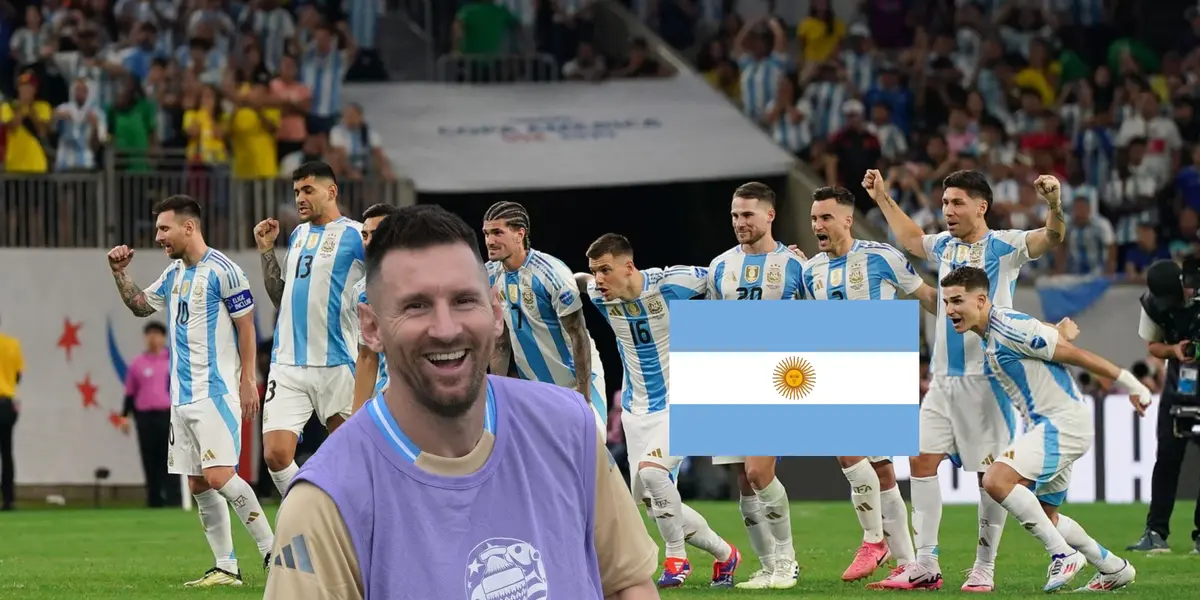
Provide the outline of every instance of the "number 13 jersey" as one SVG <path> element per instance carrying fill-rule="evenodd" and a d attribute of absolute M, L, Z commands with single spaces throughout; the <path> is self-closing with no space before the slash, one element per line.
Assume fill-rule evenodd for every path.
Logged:
<path fill-rule="evenodd" d="M 271 364 L 308 367 L 327 367 L 356 364 L 359 333 L 355 284 L 365 276 L 365 252 L 361 231 L 362 225 L 356 221 L 343 217 L 322 226 L 305 223 L 300 225 L 291 234 L 283 275 L 285 286 L 277 318 Z"/>
<path fill-rule="evenodd" d="M 614 331 L 624 372 L 621 403 L 624 412 L 637 415 L 663 411 L 668 407 L 669 353 L 669 301 L 704 298 L 707 288 L 707 270 L 701 267 L 675 266 L 665 269 L 653 268 L 640 271 L 643 277 L 643 290 L 637 299 L 627 301 L 618 298 L 610 301 L 605 301 L 593 282 L 588 285 L 588 295 Z"/>

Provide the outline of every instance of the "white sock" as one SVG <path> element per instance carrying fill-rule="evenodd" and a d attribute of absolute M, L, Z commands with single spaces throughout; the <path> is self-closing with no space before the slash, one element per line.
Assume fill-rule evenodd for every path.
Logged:
<path fill-rule="evenodd" d="M 666 470 L 655 467 L 639 469 L 637 474 L 648 494 L 652 499 L 650 512 L 654 517 L 665 546 L 665 555 L 669 558 L 686 558 L 684 525 L 681 496 Z"/>
<path fill-rule="evenodd" d="M 795 556 L 795 551 L 793 546 L 790 522 L 790 506 L 785 488 L 776 477 L 764 489 L 755 491 L 764 507 L 764 515 L 775 543 L 774 556 L 781 559 L 794 560 Z"/>
<path fill-rule="evenodd" d="M 1075 551 L 1065 540 L 1045 513 L 1034 493 L 1023 485 L 1017 485 L 1000 504 L 1019 521 L 1024 528 L 1041 541 L 1051 556 L 1071 554 Z"/>
<path fill-rule="evenodd" d="M 936 572 L 940 572 L 938 557 L 938 540 L 942 510 L 942 502 L 940 485 L 936 476 L 929 477 L 912 477 L 911 482 L 912 510 L 912 522 L 915 544 L 917 548 L 917 561 L 924 566 Z"/>
<path fill-rule="evenodd" d="M 1116 572 L 1124 567 L 1125 561 L 1099 544 L 1076 522 L 1059 512 L 1056 528 L 1068 544 L 1072 546 L 1086 557 L 1090 564 L 1097 568 L 1100 572 L 1110 574 Z"/>
<path fill-rule="evenodd" d="M 681 503 L 685 542 L 710 554 L 720 562 L 728 561 L 732 553 L 732 546 L 717 534 L 709 525 L 704 517 L 687 505 Z"/>
<path fill-rule="evenodd" d="M 877 474 L 868 460 L 864 458 L 856 464 L 842 469 L 851 487 L 851 499 L 857 515 L 864 532 L 864 542 L 874 544 L 880 543 L 884 539 L 881 509 L 880 483 Z"/>
<path fill-rule="evenodd" d="M 883 529 L 890 550 L 898 565 L 902 566 L 915 560 L 914 547 L 908 521 L 908 510 L 897 486 L 880 492 Z"/>
<path fill-rule="evenodd" d="M 218 491 L 233 506 L 235 511 L 255 541 L 261 556 L 265 557 L 270 551 L 274 543 L 274 538 L 268 518 L 265 514 L 251 486 L 236 474 Z"/>
<path fill-rule="evenodd" d="M 774 539 L 766 522 L 764 514 L 763 506 L 757 495 L 741 496 L 739 506 L 749 538 L 751 547 L 759 559 L 764 568 L 770 568 L 774 549 Z"/>
<path fill-rule="evenodd" d="M 1008 513 L 1006 509 L 998 503 L 981 487 L 978 509 L 979 527 L 979 535 L 975 567 L 994 571 L 996 556 Z"/>
<path fill-rule="evenodd" d="M 299 470 L 299 468 L 294 461 L 280 471 L 270 471 L 270 475 L 278 490 L 282 498 L 286 496 L 286 493 L 290 484 Z"/>
<path fill-rule="evenodd" d="M 215 560 L 215 566 L 230 573 L 237 574 L 239 570 L 234 548 L 228 506 L 227 501 L 216 490 L 210 489 L 198 494 L 194 494 L 199 516 L 208 542 L 213 552 Z"/>

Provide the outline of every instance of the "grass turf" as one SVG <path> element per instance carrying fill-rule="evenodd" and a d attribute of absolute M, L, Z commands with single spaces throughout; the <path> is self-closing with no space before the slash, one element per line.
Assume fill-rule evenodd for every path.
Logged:
<path fill-rule="evenodd" d="M 263 597 L 264 575 L 251 538 L 235 521 L 235 540 L 247 586 L 201 590 L 183 589 L 181 583 L 200 576 L 213 561 L 194 511 L 134 509 L 35 509 L 0 514 L 0 598 L 41 600 L 117 598 L 127 600 L 191 597 Z M 758 592 L 708 589 L 711 558 L 692 549 L 693 574 L 684 589 L 662 591 L 662 598 L 675 599 L 762 595 L 852 598 L 866 598 L 894 592 L 863 591 L 861 583 L 842 584 L 839 574 L 848 565 L 861 534 L 852 509 L 846 503 L 794 503 L 792 517 L 802 581 L 794 590 Z M 1085 527 L 1099 542 L 1132 561 L 1139 572 L 1136 584 L 1118 593 L 1129 598 L 1197 598 L 1200 581 L 1200 556 L 1189 555 L 1192 506 L 1181 503 L 1175 513 L 1174 554 L 1154 556 L 1131 555 L 1122 549 L 1139 535 L 1145 514 L 1145 505 L 1067 505 L 1065 511 Z M 1038 542 L 1011 521 L 1003 537 L 998 564 L 998 596 L 1036 596 L 1044 583 L 1048 560 Z M 975 552 L 976 509 L 972 506 L 948 506 L 940 532 L 942 565 L 947 581 L 942 593 L 958 594 L 965 570 L 971 566 Z M 751 554 L 735 502 L 698 502 L 693 505 L 717 531 Z M 750 556 L 737 573 L 742 581 L 758 566 Z M 1083 585 L 1094 572 L 1090 568 L 1078 576 L 1071 586 Z M 275 507 L 267 507 L 273 519 Z"/>

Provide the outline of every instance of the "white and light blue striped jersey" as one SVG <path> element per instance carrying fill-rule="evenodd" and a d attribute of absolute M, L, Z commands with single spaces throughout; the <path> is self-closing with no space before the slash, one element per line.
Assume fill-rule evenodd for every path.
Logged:
<path fill-rule="evenodd" d="M 993 307 L 990 313 L 988 327 L 980 345 L 986 357 L 986 372 L 992 387 L 998 398 L 1007 398 L 1022 416 L 1027 426 L 1049 419 L 1056 415 L 1075 411 L 1082 407 L 1082 395 L 1074 379 L 1064 366 L 1054 361 L 1053 356 L 1060 337 L 1057 329 L 1016 310 Z"/>
<path fill-rule="evenodd" d="M 388 388 L 389 380 L 385 353 L 380 352 L 378 355 L 378 364 L 376 385 L 372 393 L 374 397 L 377 396 Z M 358 303 L 369 304 L 366 293 L 366 281 L 365 277 L 355 285 L 355 295 Z M 358 344 L 362 347 L 366 347 L 367 345 L 361 334 L 361 329 L 360 327 L 359 340 Z"/>
<path fill-rule="evenodd" d="M 805 295 L 810 299 L 823 300 L 894 300 L 900 292 L 911 294 L 921 287 L 923 281 L 917 274 L 905 255 L 889 244 L 869 241 L 855 240 L 848 252 L 844 256 L 832 257 L 826 252 L 819 253 L 803 264 L 803 283 Z"/>
<path fill-rule="evenodd" d="M 351 36 L 359 49 L 375 49 L 380 18 L 386 10 L 383 0 L 342 0 L 343 11 L 348 17 Z"/>
<path fill-rule="evenodd" d="M 948 232 L 923 235 L 922 242 L 926 257 L 938 263 L 938 277 L 939 281 L 956 268 L 966 266 L 981 268 L 987 273 L 990 283 L 988 297 L 995 306 L 1002 308 L 1012 308 L 1020 267 L 1031 260 L 1027 244 L 1027 230 L 993 230 L 973 244 L 955 238 Z M 984 375 L 984 361 L 978 335 L 969 331 L 963 334 L 957 333 L 947 318 L 939 285 L 938 314 L 931 369 L 935 375 L 951 376 Z"/>
<path fill-rule="evenodd" d="M 644 279 L 642 294 L 635 300 L 627 301 L 619 299 L 605 301 L 593 282 L 588 287 L 589 297 L 613 329 L 624 372 L 621 400 L 623 411 L 636 415 L 658 412 L 668 409 L 669 395 L 667 385 L 669 378 L 669 303 L 673 300 L 685 300 L 704 297 L 708 289 L 708 274 L 706 268 L 690 266 L 676 266 L 665 269 L 653 268 L 640 271 Z"/>
<path fill-rule="evenodd" d="M 203 400 L 238 393 L 242 365 L 237 342 L 237 332 L 233 320 L 251 312 L 255 306 L 247 277 L 241 268 L 219 251 L 210 249 L 196 265 L 189 267 L 181 260 L 172 261 L 156 282 L 143 291 L 148 304 L 156 310 L 166 310 L 170 364 L 170 396 L 173 405 L 184 405 Z"/>
<path fill-rule="evenodd" d="M 365 276 L 365 254 L 361 234 L 362 224 L 345 216 L 323 226 L 303 223 L 292 232 L 284 272 L 285 287 L 278 313 L 271 364 L 318 367 L 355 365 L 359 332 L 354 285 Z"/>
<path fill-rule="evenodd" d="M 89 101 L 81 106 L 72 101 L 61 105 L 56 109 L 55 114 L 59 137 L 57 151 L 55 158 L 55 171 L 62 171 L 80 169 L 93 169 L 97 166 L 94 149 L 95 145 L 105 141 L 107 134 L 105 112 L 95 103 Z M 95 126 L 89 119 L 89 115 L 94 116 Z"/>
<path fill-rule="evenodd" d="M 499 293 L 512 348 L 512 359 L 515 364 L 518 376 L 523 379 L 550 383 L 571 389 L 578 387 L 570 334 L 563 326 L 562 319 L 582 309 L 583 303 L 572 271 L 559 259 L 531 248 L 524 263 L 515 271 L 509 271 L 498 261 L 487 262 L 489 282 Z M 595 378 L 604 375 L 596 344 L 588 334 L 588 339 L 592 349 L 590 359 L 592 373 Z"/>
<path fill-rule="evenodd" d="M 352 58 L 346 50 L 335 49 L 325 54 L 321 54 L 315 48 L 303 53 L 301 60 L 301 80 L 312 92 L 312 114 L 319 117 L 330 117 L 341 113 L 341 95 L 343 82 L 353 63 Z"/>
<path fill-rule="evenodd" d="M 744 114 L 755 122 L 759 122 L 766 113 L 768 103 L 776 98 L 780 79 L 786 75 L 790 58 L 785 52 L 775 52 L 761 59 L 757 59 L 748 53 L 737 58 L 740 71 L 740 84 L 742 95 L 742 106 Z"/>
<path fill-rule="evenodd" d="M 802 261 L 778 241 L 776 248 L 769 253 L 746 254 L 740 244 L 716 257 L 710 264 L 707 275 L 706 298 L 722 300 L 758 300 L 803 299 Z"/>

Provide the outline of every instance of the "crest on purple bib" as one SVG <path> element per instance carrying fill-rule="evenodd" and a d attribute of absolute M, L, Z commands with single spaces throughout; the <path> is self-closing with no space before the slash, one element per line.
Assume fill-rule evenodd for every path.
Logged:
<path fill-rule="evenodd" d="M 491 538 L 480 543 L 469 553 L 465 584 L 468 600 L 543 600 L 548 598 L 548 585 L 540 551 L 527 542 L 511 538 Z"/>

